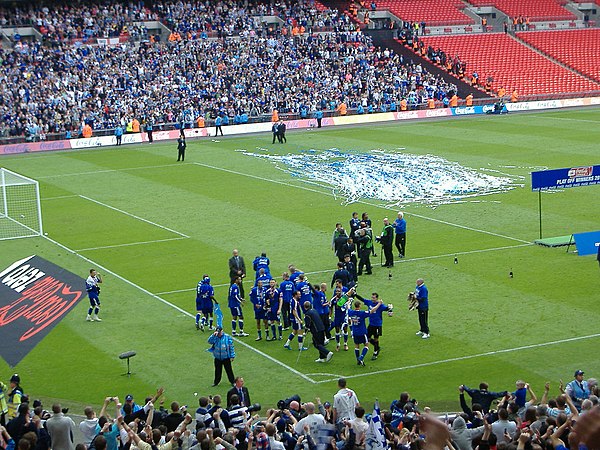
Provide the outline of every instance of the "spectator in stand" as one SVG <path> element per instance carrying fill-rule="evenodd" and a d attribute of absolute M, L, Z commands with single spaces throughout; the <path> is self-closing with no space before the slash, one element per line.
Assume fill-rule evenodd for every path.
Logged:
<path fill-rule="evenodd" d="M 20 404 L 17 411 L 18 415 L 9 421 L 6 426 L 6 430 L 14 441 L 16 446 L 19 447 L 19 442 L 24 435 L 29 432 L 37 433 L 37 426 L 31 419 L 29 407 L 28 403 L 25 402 Z"/>
<path fill-rule="evenodd" d="M 516 433 L 517 427 L 516 423 L 508 420 L 508 411 L 504 408 L 500 408 L 498 411 L 498 420 L 492 423 L 492 431 L 495 435 L 498 443 L 509 443 L 512 439 Z"/>
<path fill-rule="evenodd" d="M 452 441 L 458 450 L 472 450 L 473 446 L 473 440 L 476 439 L 482 435 L 485 427 L 481 426 L 473 429 L 467 428 L 465 420 L 462 416 L 458 415 L 453 421 L 450 433 Z"/>
<path fill-rule="evenodd" d="M 64 415 L 60 404 L 56 403 L 52 406 L 52 417 L 46 421 L 45 426 L 49 434 L 52 441 L 52 450 L 74 450 L 75 446 L 73 439 L 73 434 L 76 428 L 74 421 L 71 418 Z"/>
<path fill-rule="evenodd" d="M 334 395 L 333 412 L 333 419 L 339 431 L 344 427 L 344 421 L 350 421 L 356 418 L 355 408 L 360 405 L 359 400 L 355 392 L 347 387 L 347 383 L 345 378 L 340 378 L 338 381 L 338 392 Z"/>
<path fill-rule="evenodd" d="M 234 386 L 227 393 L 227 408 L 232 407 L 231 397 L 234 395 L 238 395 L 239 401 L 242 406 L 250 407 L 251 403 L 250 396 L 248 389 L 244 384 L 244 378 L 239 376 L 235 378 Z"/>

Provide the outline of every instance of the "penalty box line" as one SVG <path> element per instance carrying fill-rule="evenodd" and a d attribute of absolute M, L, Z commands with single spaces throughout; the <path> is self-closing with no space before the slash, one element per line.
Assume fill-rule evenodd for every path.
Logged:
<path fill-rule="evenodd" d="M 282 181 L 274 180 L 264 177 L 215 166 L 202 163 L 195 162 L 191 164 L 199 166 L 221 171 L 233 174 L 273 183 L 304 190 L 336 198 L 335 194 L 320 190 L 298 185 L 292 184 Z M 407 213 L 410 215 L 423 219 L 466 230 L 489 235 L 522 243 L 531 243 L 529 241 L 514 237 L 475 228 L 459 224 L 414 213 Z M 359 200 L 355 202 L 376 208 L 380 208 L 384 210 L 392 211 L 392 210 L 383 206 L 363 200 Z"/>
<path fill-rule="evenodd" d="M 469 355 L 462 356 L 406 366 L 387 369 L 365 373 L 344 376 L 344 378 L 359 378 L 369 376 L 420 368 L 460 361 L 514 352 L 561 344 L 600 337 L 600 333 L 550 341 L 536 344 L 532 344 L 511 348 L 492 351 Z M 337 381 L 337 377 L 324 380 L 316 381 L 316 385 L 334 381 Z"/>
<path fill-rule="evenodd" d="M 106 273 L 110 274 L 116 278 L 170 307 L 190 318 L 195 318 L 195 316 L 187 311 L 151 292 L 137 284 L 112 271 L 106 267 L 81 254 L 59 242 L 47 236 L 42 236 L 47 240 L 93 265 L 101 269 Z M 233 337 L 231 338 L 241 345 L 251 350 L 267 359 L 273 363 L 282 367 L 293 373 L 303 379 L 315 385 L 317 381 L 299 371 L 263 352 L 240 340 Z"/>
<path fill-rule="evenodd" d="M 436 259 L 473 254 L 512 249 L 533 246 L 533 243 L 526 243 L 499 247 L 457 252 L 420 257 L 400 259 L 393 260 L 395 264 L 404 264 L 409 262 Z M 172 290 L 172 291 L 157 292 L 156 295 L 168 295 L 187 292 L 196 291 L 196 288 L 185 288 L 187 289 Z M 315 275 L 335 272 L 337 268 L 335 269 L 327 269 L 309 272 L 305 272 L 306 275 Z M 230 286 L 230 283 L 225 283 L 223 284 L 218 284 L 212 286 L 214 287 L 226 287 Z"/>

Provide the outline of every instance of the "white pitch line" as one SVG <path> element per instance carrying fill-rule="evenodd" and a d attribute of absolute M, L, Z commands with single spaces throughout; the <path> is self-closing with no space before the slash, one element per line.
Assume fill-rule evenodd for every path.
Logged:
<path fill-rule="evenodd" d="M 37 177 L 37 179 L 45 179 L 67 177 L 75 176 L 90 175 L 104 173 L 124 172 L 136 170 L 144 170 L 158 168 L 162 168 L 176 166 L 180 166 L 180 164 L 167 164 L 163 165 L 141 166 L 136 167 L 115 169 L 93 170 L 95 171 L 77 172 L 70 173 L 51 175 Z M 189 163 L 184 163 L 185 165 L 189 165 Z"/>
<path fill-rule="evenodd" d="M 82 198 L 100 205 L 113 210 L 121 213 L 130 217 L 134 218 L 152 225 L 165 230 L 186 238 L 189 238 L 189 236 L 185 234 L 172 229 L 154 222 L 120 209 L 99 201 L 91 198 L 84 195 L 78 195 Z"/>
<path fill-rule="evenodd" d="M 79 195 L 75 194 L 71 194 L 73 195 L 67 195 L 51 197 L 47 197 L 41 198 L 42 201 L 49 200 L 53 200 L 62 199 L 79 197 Z"/>
<path fill-rule="evenodd" d="M 155 240 L 119 244 L 103 246 L 86 248 L 78 249 L 75 250 L 76 252 L 89 251 L 104 249 L 122 247 L 150 244 L 179 240 L 188 239 L 182 236 L 182 237 L 171 238 Z"/>
<path fill-rule="evenodd" d="M 368 376 L 419 368 L 459 361 L 513 352 L 560 344 L 582 340 L 600 337 L 600 333 L 590 335 L 568 338 L 540 343 L 493 351 L 451 358 L 435 361 L 394 368 L 371 372 L 345 376 L 344 378 L 358 378 Z M 316 381 L 316 384 L 320 384 L 338 380 L 337 378 L 325 379 L 327 380 Z"/>
<path fill-rule="evenodd" d="M 168 306 L 191 318 L 195 318 L 195 315 L 190 313 L 187 311 L 151 292 L 137 284 L 127 279 L 92 260 L 74 250 L 47 236 L 43 236 L 44 238 L 67 251 L 76 255 L 91 264 L 102 269 L 105 273 L 109 273 L 116 278 L 133 287 L 150 296 Z M 234 337 L 232 337 L 233 340 L 266 358 L 270 361 L 286 369 L 307 381 L 315 385 L 316 381 L 299 371 L 274 358 L 267 354 L 257 349 Z"/>
<path fill-rule="evenodd" d="M 318 190 L 303 186 L 292 184 L 288 182 L 280 181 L 232 170 L 206 164 L 194 162 L 192 164 L 225 172 L 238 175 L 256 179 L 263 181 L 279 184 L 321 194 L 332 197 L 335 197 L 335 195 L 324 190 Z M 529 243 L 529 241 L 488 231 L 462 225 L 413 213 L 406 213 L 422 219 L 423 219 L 467 230 L 481 233 L 515 241 L 523 243 Z M 354 202 L 390 211 L 393 209 L 373 203 L 362 200 Z"/>
<path fill-rule="evenodd" d="M 412 258 L 400 259 L 395 260 L 394 263 L 403 264 L 409 262 L 443 258 L 455 256 L 489 252 L 491 251 L 495 251 L 520 248 L 535 245 L 532 243 L 525 243 L 527 244 L 522 244 L 475 250 L 456 252 L 444 254 Z M 155 293 L 158 295 L 167 295 L 186 292 L 196 291 L 196 288 L 188 288 L 182 289 Z M 306 275 L 315 275 L 325 273 L 334 273 L 337 269 L 328 269 L 309 272 L 305 272 Z M 224 284 L 211 285 L 214 287 L 226 287 L 230 285 L 228 282 Z"/>

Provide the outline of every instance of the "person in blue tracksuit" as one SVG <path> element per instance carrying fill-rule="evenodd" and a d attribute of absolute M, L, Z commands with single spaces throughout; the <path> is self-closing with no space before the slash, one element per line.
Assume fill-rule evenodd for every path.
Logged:
<path fill-rule="evenodd" d="M 208 339 L 208 343 L 212 346 L 209 350 L 212 352 L 214 359 L 215 372 L 213 386 L 217 386 L 221 381 L 223 366 L 225 368 L 228 378 L 230 384 L 234 384 L 235 380 L 232 367 L 232 363 L 235 357 L 235 352 L 233 340 L 230 336 L 223 332 L 222 327 L 218 327 L 215 331 Z"/>

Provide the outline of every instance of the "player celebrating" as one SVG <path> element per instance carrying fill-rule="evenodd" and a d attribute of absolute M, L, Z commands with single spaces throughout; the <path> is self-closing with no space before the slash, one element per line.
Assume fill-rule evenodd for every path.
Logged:
<path fill-rule="evenodd" d="M 98 316 L 100 306 L 100 302 L 99 298 L 100 288 L 99 284 L 103 282 L 100 274 L 94 269 L 90 269 L 90 274 L 86 280 L 86 289 L 90 302 L 90 307 L 87 314 L 86 321 L 103 321 Z M 92 317 L 92 312 L 95 314 Z"/>
<path fill-rule="evenodd" d="M 344 350 L 348 351 L 348 334 L 347 311 L 350 300 L 344 291 L 342 287 L 336 287 L 334 295 L 331 300 L 331 303 L 334 307 L 334 320 L 330 326 L 330 330 L 335 329 L 336 351 L 339 351 L 340 347 L 340 334 L 343 333 L 344 345 Z"/>
<path fill-rule="evenodd" d="M 282 333 L 283 331 L 280 319 L 283 301 L 282 301 L 279 290 L 274 279 L 271 279 L 269 287 L 265 294 L 265 300 L 267 308 L 267 315 L 268 323 L 271 328 L 272 334 L 272 340 L 277 340 L 276 329 L 278 332 L 279 340 L 282 340 Z"/>
<path fill-rule="evenodd" d="M 296 335 L 298 338 L 299 351 L 309 350 L 308 348 L 303 346 L 303 340 L 304 336 L 302 324 L 301 313 L 301 303 L 300 305 L 301 292 L 297 290 L 293 293 L 291 301 L 290 308 L 290 315 L 292 330 L 285 344 L 284 343 L 284 348 L 291 350 L 290 343 Z"/>
<path fill-rule="evenodd" d="M 237 336 L 244 337 L 249 335 L 243 331 L 244 324 L 242 306 L 242 299 L 240 295 L 240 285 L 242 281 L 241 277 L 236 277 L 233 284 L 229 287 L 228 304 L 232 317 L 232 336 Z M 239 325 L 239 333 L 236 332 L 236 325 Z"/>
<path fill-rule="evenodd" d="M 382 336 L 383 312 L 390 310 L 379 297 L 378 293 L 373 292 L 371 296 L 371 300 L 365 299 L 356 293 L 355 297 L 362 302 L 371 310 L 379 304 L 380 305 L 376 311 L 369 315 L 369 325 L 367 330 L 367 334 L 369 341 L 374 347 L 374 351 L 371 360 L 377 360 L 380 350 L 379 341 L 379 337 Z"/>
<path fill-rule="evenodd" d="M 210 279 L 208 275 L 204 275 L 202 279 L 197 285 L 196 308 L 197 312 L 195 320 L 196 329 L 204 331 L 205 326 L 208 324 L 210 330 L 214 330 L 213 321 L 213 301 L 216 305 L 218 303 L 214 297 L 214 289 L 210 284 Z"/>
<path fill-rule="evenodd" d="M 258 337 L 254 340 L 258 341 L 262 340 L 261 320 L 264 324 L 264 326 L 267 340 L 270 340 L 269 335 L 269 331 L 267 325 L 266 309 L 265 298 L 265 290 L 263 286 L 263 281 L 258 280 L 256 286 L 253 287 L 249 295 L 250 296 L 250 300 L 253 305 L 254 311 L 254 316 L 256 320 Z"/>
<path fill-rule="evenodd" d="M 360 300 L 356 300 L 353 305 L 354 309 L 348 311 L 348 316 L 349 320 L 352 324 L 353 338 L 355 345 L 355 353 L 358 365 L 365 366 L 364 359 L 368 352 L 369 346 L 367 335 L 366 320 L 370 315 L 375 314 L 381 305 L 381 303 L 377 303 L 373 308 L 368 311 L 361 310 L 362 304 Z M 361 353 L 360 349 L 360 345 L 364 345 Z"/>

